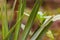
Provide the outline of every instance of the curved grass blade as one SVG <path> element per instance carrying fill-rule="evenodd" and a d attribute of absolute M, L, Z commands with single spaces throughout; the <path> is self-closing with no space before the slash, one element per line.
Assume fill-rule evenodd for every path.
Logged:
<path fill-rule="evenodd" d="M 26 25 L 24 30 L 22 36 L 21 40 L 26 40 L 27 36 L 29 33 L 30 29 L 32 26 L 34 20 L 40 7 L 40 0 L 36 0 L 36 2 L 31 13 Z"/>
<path fill-rule="evenodd" d="M 42 34 L 43 36 L 43 32 L 45 34 L 46 29 L 48 29 L 50 25 L 50 24 L 52 21 L 52 17 L 50 18 L 44 22 L 41 26 L 34 34 L 31 38 L 31 40 L 38 40 L 39 39 L 40 40 L 41 36 Z M 39 36 L 39 37 L 38 38 L 38 36 Z"/>

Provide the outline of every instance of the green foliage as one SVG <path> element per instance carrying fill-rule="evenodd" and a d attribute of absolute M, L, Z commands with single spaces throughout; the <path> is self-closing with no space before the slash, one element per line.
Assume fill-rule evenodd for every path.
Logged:
<path fill-rule="evenodd" d="M 52 17 L 46 21 L 44 22 L 45 19 L 43 15 L 41 15 L 37 14 L 41 5 L 42 4 L 42 0 L 36 0 L 35 5 L 34 5 L 30 15 L 28 19 L 26 26 L 25 24 L 25 29 L 23 31 L 22 35 L 21 40 L 26 40 L 28 35 L 29 35 L 29 33 L 32 27 L 34 21 L 36 17 L 36 15 L 38 16 L 37 17 L 41 23 L 41 27 L 40 25 L 39 27 L 36 32 L 35 32 L 31 38 L 31 40 L 36 40 L 34 39 L 39 40 L 43 35 L 44 34 L 45 34 L 47 30 L 50 26 L 52 23 L 51 24 L 52 20 Z M 1 14 L 2 12 L 1 16 L 2 14 L 2 34 L 3 40 L 9 40 L 10 38 L 10 36 L 13 32 L 14 30 L 14 35 L 12 40 L 18 40 L 19 33 L 22 21 L 24 13 L 24 10 L 26 6 L 26 0 L 19 0 L 19 5 L 18 10 L 17 17 L 16 21 L 17 20 L 15 25 L 9 30 L 8 25 L 7 15 L 7 11 L 6 0 L 4 0 L 5 2 L 4 6 L 2 8 Z M 15 5 L 17 0 L 15 0 L 12 10 L 13 14 L 14 12 Z M 3 11 L 4 11 L 4 12 L 3 13 Z"/>

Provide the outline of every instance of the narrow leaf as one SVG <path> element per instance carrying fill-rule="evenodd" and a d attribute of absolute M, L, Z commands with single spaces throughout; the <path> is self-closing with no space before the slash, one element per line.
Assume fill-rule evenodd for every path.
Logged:
<path fill-rule="evenodd" d="M 17 2 L 17 0 L 14 0 L 13 9 L 12 7 L 13 13 Z"/>
<path fill-rule="evenodd" d="M 21 18 L 24 12 L 24 11 L 26 4 L 26 0 L 21 0 L 20 0 L 18 12 L 17 17 L 17 22 L 19 18 Z M 12 40 L 18 40 L 19 31 L 21 26 L 21 24 L 22 18 L 20 22 L 20 23 L 16 25 L 14 36 L 14 39 Z M 21 2 L 23 1 L 23 3 Z"/>
<path fill-rule="evenodd" d="M 8 25 L 7 14 L 7 5 L 6 0 L 3 1 L 5 1 L 3 5 L 1 10 L 2 16 L 2 33 L 3 39 L 5 37 L 8 32 Z M 6 40 L 8 40 L 7 38 Z M 4 11 L 4 12 L 3 13 L 3 11 Z"/>
<path fill-rule="evenodd" d="M 40 0 L 36 0 L 36 2 L 31 13 L 26 25 L 24 30 L 22 36 L 21 40 L 26 40 L 27 36 L 29 33 L 30 29 L 32 26 L 34 20 L 40 7 Z"/>

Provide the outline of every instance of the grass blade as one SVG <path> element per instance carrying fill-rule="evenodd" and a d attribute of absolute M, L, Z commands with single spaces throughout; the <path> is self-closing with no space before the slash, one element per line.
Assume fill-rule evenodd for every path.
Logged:
<path fill-rule="evenodd" d="M 3 40 L 4 38 L 8 32 L 8 25 L 7 14 L 7 5 L 6 0 L 3 1 L 5 1 L 1 10 L 2 16 L 2 30 Z M 7 38 L 6 40 L 8 40 Z M 4 12 L 3 13 L 3 11 L 4 11 Z"/>
<path fill-rule="evenodd" d="M 21 19 L 19 23 L 18 25 L 17 23 L 15 30 L 13 38 L 13 40 L 18 40 L 18 36 L 21 24 Z M 20 0 L 19 3 L 20 4 L 19 7 L 18 11 L 19 11 L 17 14 L 17 22 L 19 18 L 21 18 L 21 12 L 22 4 L 22 0 Z"/>
<path fill-rule="evenodd" d="M 24 30 L 22 36 L 21 40 L 26 40 L 26 39 L 31 27 L 32 27 L 33 22 L 35 18 L 40 7 L 40 1 L 38 0 L 36 0 L 36 2 L 31 13 L 26 25 Z"/>
<path fill-rule="evenodd" d="M 22 9 L 21 13 L 21 17 L 23 15 L 25 7 L 26 7 L 26 0 L 22 0 L 23 2 L 22 1 L 22 6 L 21 11 Z"/>
<path fill-rule="evenodd" d="M 42 34 L 45 33 L 46 29 L 49 27 L 52 20 L 52 17 L 50 18 L 41 25 L 41 26 L 34 34 L 31 38 L 31 40 L 38 40 L 39 39 L 40 40 Z"/>
<path fill-rule="evenodd" d="M 14 0 L 13 9 L 12 7 L 13 13 L 17 2 L 17 0 Z"/>
<path fill-rule="evenodd" d="M 18 9 L 18 17 L 17 17 L 17 22 L 19 18 L 21 18 L 22 15 L 23 15 L 26 4 L 26 0 L 20 0 L 20 5 L 19 5 L 19 9 Z M 14 39 L 13 40 L 18 40 L 19 31 L 21 26 L 21 20 L 19 24 L 17 24 L 16 28 L 15 28 Z M 22 1 L 25 1 L 22 3 Z M 21 19 L 22 20 L 22 19 Z"/>

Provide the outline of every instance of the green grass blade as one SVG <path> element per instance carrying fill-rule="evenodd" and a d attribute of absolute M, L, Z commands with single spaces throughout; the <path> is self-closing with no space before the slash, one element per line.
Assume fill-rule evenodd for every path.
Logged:
<path fill-rule="evenodd" d="M 21 20 L 18 25 L 17 23 L 15 30 L 13 38 L 13 40 L 18 40 L 18 36 L 21 24 Z M 22 0 L 20 0 L 19 3 L 19 7 L 17 15 L 17 22 L 20 17 L 21 19 L 21 12 L 22 4 Z"/>
<path fill-rule="evenodd" d="M 18 15 L 17 20 L 20 18 L 22 17 L 20 16 L 23 16 L 24 11 L 26 4 L 26 0 L 20 0 L 20 3 L 18 11 L 18 13 L 17 17 Z M 21 26 L 21 20 L 19 24 L 18 23 L 15 29 L 14 38 L 13 40 L 18 40 L 19 31 Z M 23 3 L 21 2 L 24 1 Z"/>
<path fill-rule="evenodd" d="M 8 32 L 8 25 L 7 14 L 7 5 L 6 0 L 3 1 L 5 1 L 3 5 L 1 10 L 2 16 L 2 33 L 3 39 L 5 37 Z M 6 40 L 8 40 L 7 38 Z"/>
<path fill-rule="evenodd" d="M 21 0 L 23 1 L 21 11 L 22 9 L 21 13 L 21 17 L 23 15 L 25 7 L 26 7 L 26 0 Z"/>
<path fill-rule="evenodd" d="M 38 39 L 40 40 L 41 36 L 42 34 L 43 36 L 43 34 L 46 30 L 47 28 L 48 30 L 48 26 L 49 27 L 52 20 L 52 17 L 50 18 L 41 25 L 41 26 L 34 34 L 31 38 L 31 40 L 37 40 L 35 39 L 39 40 Z"/>
<path fill-rule="evenodd" d="M 22 36 L 21 40 L 26 40 L 27 36 L 29 33 L 30 29 L 32 26 L 34 20 L 40 7 L 40 1 L 38 0 L 36 0 L 36 2 L 31 13 L 26 25 L 24 30 Z"/>

